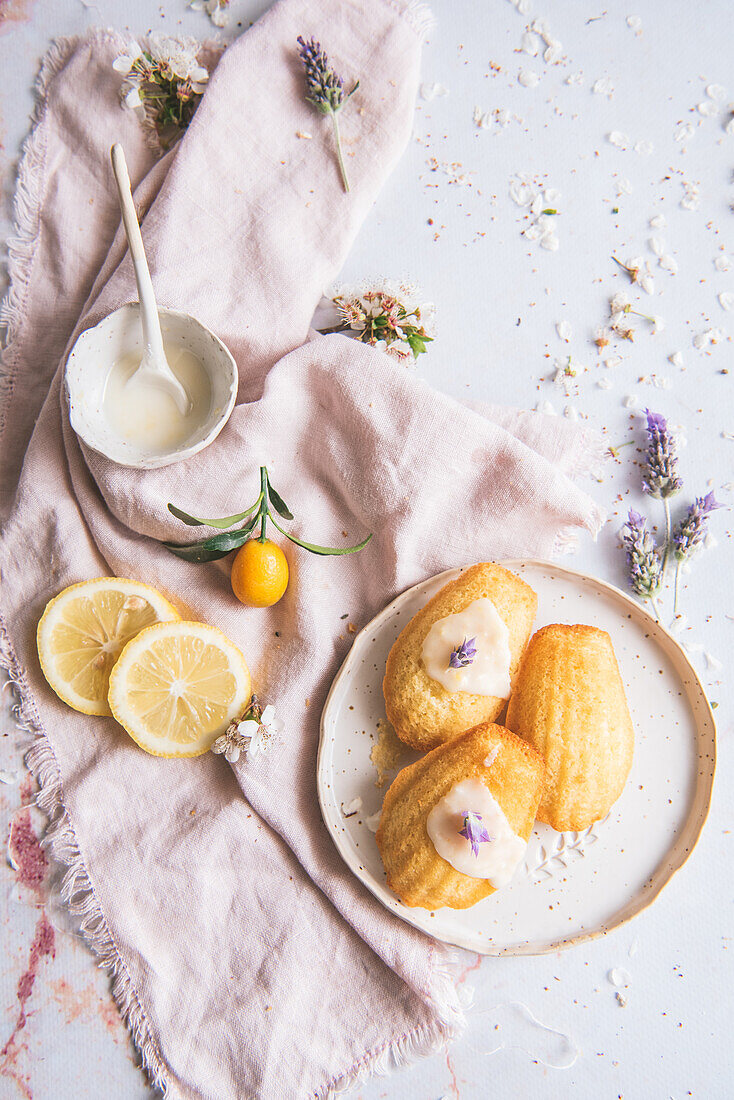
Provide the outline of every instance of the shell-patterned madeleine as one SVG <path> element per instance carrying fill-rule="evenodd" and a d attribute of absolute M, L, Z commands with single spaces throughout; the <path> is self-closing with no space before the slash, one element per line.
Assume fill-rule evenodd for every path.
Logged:
<path fill-rule="evenodd" d="M 537 818 L 559 831 L 582 830 L 604 817 L 622 792 L 633 762 L 634 732 L 624 689 L 609 633 L 593 626 L 555 624 L 542 627 L 532 638 L 522 662 L 510 702 L 506 721 L 509 728 L 527 740 L 545 758 L 547 779 Z"/>
<path fill-rule="evenodd" d="M 531 631 L 537 607 L 537 596 L 523 580 L 495 563 L 480 563 L 465 570 L 459 577 L 445 585 L 405 626 L 388 655 L 383 687 L 387 715 L 400 740 L 421 751 L 430 750 L 478 724 L 495 721 L 503 709 Z"/>
<path fill-rule="evenodd" d="M 541 757 L 523 740 L 502 727 L 486 722 L 434 750 L 399 773 L 386 794 L 376 838 L 390 887 L 405 905 L 433 910 L 442 907 L 461 909 L 470 907 L 510 881 L 525 852 L 543 787 L 544 766 Z"/>

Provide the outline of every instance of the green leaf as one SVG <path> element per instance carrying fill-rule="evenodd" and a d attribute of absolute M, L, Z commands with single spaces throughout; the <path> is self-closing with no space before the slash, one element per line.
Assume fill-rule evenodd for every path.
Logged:
<path fill-rule="evenodd" d="M 183 544 L 164 542 L 163 545 L 176 556 L 189 562 L 202 563 L 221 559 L 232 551 L 242 546 L 248 539 L 260 515 L 256 514 L 243 527 L 231 532 L 226 532 L 195 543 Z"/>
<path fill-rule="evenodd" d="M 557 215 L 558 213 L 557 209 L 551 208 L 546 208 L 541 211 L 541 215 Z"/>
<path fill-rule="evenodd" d="M 305 542 L 301 539 L 297 539 L 295 535 L 290 535 L 271 517 L 274 526 L 277 527 L 280 533 L 300 547 L 304 550 L 308 550 L 312 554 L 320 554 L 327 557 L 340 557 L 344 554 L 356 554 L 358 550 L 363 550 L 372 537 L 370 533 L 363 542 L 359 542 L 357 546 L 317 546 L 315 542 Z"/>
<path fill-rule="evenodd" d="M 420 354 L 426 352 L 426 342 L 432 342 L 433 338 L 427 336 L 408 332 L 405 338 L 413 353 L 413 357 L 417 359 Z"/>
<path fill-rule="evenodd" d="M 244 519 L 252 513 L 260 504 L 262 500 L 262 495 L 261 493 L 255 503 L 245 511 L 241 513 L 217 519 L 215 518 L 198 518 L 188 514 L 170 503 L 168 505 L 168 510 L 178 519 L 190 526 L 208 526 L 220 529 L 225 529 Z"/>
<path fill-rule="evenodd" d="M 270 502 L 281 517 L 287 520 L 293 520 L 294 517 L 280 495 L 275 490 L 272 485 L 268 475 L 267 482 L 268 495 Z"/>

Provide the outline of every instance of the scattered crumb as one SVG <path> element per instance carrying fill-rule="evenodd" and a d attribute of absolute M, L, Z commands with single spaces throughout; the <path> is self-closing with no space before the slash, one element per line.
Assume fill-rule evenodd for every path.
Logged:
<path fill-rule="evenodd" d="M 384 787 L 388 779 L 388 773 L 395 770 L 399 767 L 407 748 L 398 738 L 391 724 L 386 719 L 382 719 L 377 723 L 378 739 L 373 746 L 370 753 L 370 760 L 377 770 L 377 778 L 374 784 L 380 788 Z"/>

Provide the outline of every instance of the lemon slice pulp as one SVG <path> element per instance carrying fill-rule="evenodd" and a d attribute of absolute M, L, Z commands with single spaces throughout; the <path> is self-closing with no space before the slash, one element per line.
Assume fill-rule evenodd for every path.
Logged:
<path fill-rule="evenodd" d="M 250 700 L 251 683 L 249 671 L 240 650 L 217 628 L 202 623 L 179 621 L 158 623 L 145 629 L 126 645 L 110 677 L 109 702 L 114 717 L 141 747 L 152 754 L 163 756 L 195 756 L 205 752 L 234 719 L 242 715 Z"/>
<path fill-rule="evenodd" d="M 50 685 L 61 699 L 76 710 L 92 715 L 110 715 L 107 697 L 110 672 L 124 645 L 142 629 L 154 623 L 179 619 L 178 613 L 163 595 L 151 586 L 131 579 L 115 578 L 97 578 L 67 587 L 49 602 L 39 623 L 37 634 L 38 652 L 42 670 Z"/>

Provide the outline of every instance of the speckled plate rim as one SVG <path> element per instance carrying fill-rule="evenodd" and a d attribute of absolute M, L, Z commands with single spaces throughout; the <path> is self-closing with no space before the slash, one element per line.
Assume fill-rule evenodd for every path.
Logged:
<path fill-rule="evenodd" d="M 659 633 L 677 662 L 682 663 L 690 677 L 690 688 L 697 696 L 710 731 L 710 768 L 702 799 L 701 783 L 697 781 L 689 813 L 666 857 L 661 861 L 643 890 L 639 891 L 634 902 L 624 907 L 607 923 L 575 935 L 541 944 L 525 942 L 505 946 L 481 945 L 467 937 L 463 928 L 454 936 L 431 937 L 442 942 L 488 956 L 513 956 L 546 954 L 601 937 L 625 924 L 648 908 L 689 858 L 699 839 L 709 813 L 716 768 L 716 725 L 714 715 L 699 676 L 681 645 L 642 605 L 615 586 L 588 574 L 543 559 L 508 559 L 497 563 L 510 570 L 528 567 L 549 568 L 568 578 L 597 585 L 649 623 L 656 645 L 660 646 Z M 378 628 L 410 599 L 441 582 L 446 583 L 460 575 L 466 566 L 443 571 L 403 591 L 359 631 L 347 656 L 332 683 L 322 711 L 317 766 L 317 785 L 319 804 L 326 827 L 342 858 L 355 876 L 385 907 L 407 923 L 429 935 L 433 935 L 416 915 L 427 911 L 404 906 L 389 888 L 360 867 L 357 857 L 347 842 L 339 808 L 328 793 L 330 774 L 329 747 L 326 730 L 333 698 L 341 688 L 343 680 L 352 675 L 364 637 Z M 699 737 L 702 732 L 702 719 L 692 706 L 690 692 L 685 693 Z"/>

